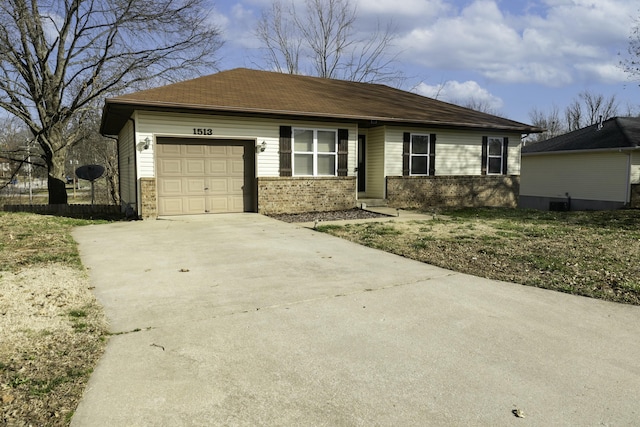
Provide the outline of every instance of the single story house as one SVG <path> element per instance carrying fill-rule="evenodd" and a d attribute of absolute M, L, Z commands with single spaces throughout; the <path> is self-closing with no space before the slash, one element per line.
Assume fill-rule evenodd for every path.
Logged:
<path fill-rule="evenodd" d="M 107 99 L 103 111 L 101 133 L 118 139 L 121 195 L 123 205 L 145 219 L 168 215 L 235 212 L 290 213 L 353 209 L 365 200 L 380 200 L 397 207 L 438 206 L 516 206 L 519 186 L 521 136 L 542 129 L 386 86 L 246 69 L 234 69 L 187 81 Z"/>
<path fill-rule="evenodd" d="M 521 181 L 519 207 L 546 210 L 593 210 L 614 209 L 624 207 L 640 207 L 640 118 L 624 117 L 615 117 L 600 123 L 543 141 L 522 147 Z"/>

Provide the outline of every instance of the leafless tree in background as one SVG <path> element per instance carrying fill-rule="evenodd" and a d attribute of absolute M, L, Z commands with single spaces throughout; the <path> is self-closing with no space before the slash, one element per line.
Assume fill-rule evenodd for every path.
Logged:
<path fill-rule="evenodd" d="M 547 112 L 534 108 L 529 112 L 529 116 L 532 125 L 546 130 L 545 132 L 538 134 L 530 135 L 530 141 L 536 142 L 548 139 L 565 133 L 564 126 L 561 118 L 560 117 L 560 111 L 558 105 L 553 105 L 550 111 Z"/>
<path fill-rule="evenodd" d="M 215 53 L 221 45 L 220 31 L 210 23 L 204 0 L 52 0 L 48 1 L 4 0 L 0 3 L 0 107 L 23 122 L 32 137 L 42 149 L 42 156 L 48 170 L 49 204 L 67 204 L 65 177 L 67 152 L 85 137 L 72 122 L 84 123 L 97 101 L 107 95 L 138 87 L 151 80 L 185 78 L 200 69 L 215 67 Z"/>
<path fill-rule="evenodd" d="M 640 79 L 640 18 L 637 18 L 631 30 L 631 33 L 629 37 L 629 42 L 627 50 L 628 56 L 621 61 L 621 65 L 625 72 L 629 74 L 631 78 L 638 80 Z"/>
<path fill-rule="evenodd" d="M 402 74 L 393 67 L 396 56 L 390 53 L 394 37 L 390 26 L 382 27 L 379 23 L 373 31 L 365 36 L 359 36 L 354 29 L 357 18 L 357 8 L 348 0 L 305 0 L 303 10 L 296 9 L 294 2 L 284 4 L 282 0 L 276 0 L 269 9 L 264 11 L 255 33 L 263 45 L 265 68 L 293 74 L 307 74 L 325 78 L 334 78 L 362 82 L 392 83 L 401 81 Z"/>
<path fill-rule="evenodd" d="M 548 113 L 535 108 L 528 113 L 533 125 L 547 129 L 547 132 L 530 137 L 527 141 L 534 142 L 544 140 L 598 123 L 601 120 L 606 120 L 618 115 L 618 102 L 615 95 L 607 97 L 601 94 L 595 94 L 587 90 L 581 92 L 565 107 L 562 118 L 557 106 L 554 105 Z"/>
<path fill-rule="evenodd" d="M 504 113 L 503 113 L 498 109 L 491 105 L 488 101 L 475 98 L 472 97 L 463 102 L 452 102 L 455 104 L 477 111 L 501 117 L 505 117 Z"/>

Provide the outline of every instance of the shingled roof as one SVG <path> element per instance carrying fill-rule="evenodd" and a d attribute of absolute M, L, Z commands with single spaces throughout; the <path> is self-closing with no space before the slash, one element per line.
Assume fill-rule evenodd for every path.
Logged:
<path fill-rule="evenodd" d="M 383 85 L 320 78 L 238 68 L 178 83 L 107 99 L 105 104 L 101 133 L 108 135 L 116 135 L 134 109 L 185 111 L 209 113 L 304 118 L 349 120 L 356 121 L 363 127 L 373 124 L 398 123 L 424 125 L 437 127 L 476 128 L 511 131 L 523 133 L 534 133 L 543 131 L 536 127 L 429 98 Z"/>
<path fill-rule="evenodd" d="M 640 147 L 640 118 L 634 117 L 614 117 L 603 122 L 602 125 L 596 124 L 562 135 L 547 140 L 532 144 L 527 145 L 522 148 L 522 155 L 533 154 L 539 154 L 569 152 L 592 150 L 636 149 Z"/>

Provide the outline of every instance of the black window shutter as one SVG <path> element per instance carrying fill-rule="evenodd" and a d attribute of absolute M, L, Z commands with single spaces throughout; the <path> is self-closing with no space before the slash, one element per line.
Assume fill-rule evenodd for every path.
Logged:
<path fill-rule="evenodd" d="M 435 175 L 436 141 L 436 134 L 430 134 L 429 143 L 429 160 L 428 173 L 431 177 Z"/>
<path fill-rule="evenodd" d="M 508 139 L 506 136 L 503 140 L 502 161 L 502 174 L 506 175 L 508 171 L 507 161 L 508 147 Z"/>
<path fill-rule="evenodd" d="M 338 176 L 347 176 L 348 174 L 348 129 L 338 129 L 338 165 L 337 170 Z"/>
<path fill-rule="evenodd" d="M 280 163 L 280 176 L 284 177 L 287 176 L 292 176 L 292 130 L 291 126 L 281 126 L 280 129 L 279 145 Z"/>
<path fill-rule="evenodd" d="M 409 176 L 410 172 L 410 148 L 411 134 L 406 131 L 403 135 L 403 173 L 402 171 L 403 176 Z"/>
<path fill-rule="evenodd" d="M 488 153 L 487 149 L 488 145 L 488 137 L 483 135 L 482 140 L 482 149 L 481 170 L 481 174 L 486 176 L 487 172 L 487 163 Z"/>

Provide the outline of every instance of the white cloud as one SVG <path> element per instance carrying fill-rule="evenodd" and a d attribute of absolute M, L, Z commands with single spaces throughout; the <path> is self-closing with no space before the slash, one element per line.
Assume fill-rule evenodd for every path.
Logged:
<path fill-rule="evenodd" d="M 397 20 L 400 18 L 404 19 L 413 17 L 418 18 L 423 22 L 428 21 L 452 9 L 452 7 L 449 3 L 442 0 L 377 0 L 373 1 L 369 0 L 357 0 L 357 9 L 360 14 L 370 14 L 379 16 L 383 16 L 387 19 Z"/>
<path fill-rule="evenodd" d="M 449 81 L 436 85 L 429 85 L 423 82 L 416 87 L 416 92 L 422 95 L 448 102 L 465 105 L 470 102 L 485 105 L 494 110 L 498 110 L 502 108 L 504 104 L 502 99 L 493 95 L 486 89 L 481 87 L 477 82 L 473 81 L 457 82 L 459 81 Z"/>
<path fill-rule="evenodd" d="M 543 4 L 519 4 L 517 9 L 512 2 L 492 0 L 475 0 L 460 10 L 441 15 L 431 23 L 413 28 L 402 35 L 398 41 L 403 52 L 401 56 L 402 60 L 437 69 L 474 71 L 493 81 L 504 83 L 534 83 L 552 86 L 565 85 L 579 80 L 611 83 L 624 81 L 624 75 L 612 71 L 619 60 L 617 53 L 625 50 L 634 16 L 638 13 L 637 4 L 632 0 L 548 0 Z"/>

